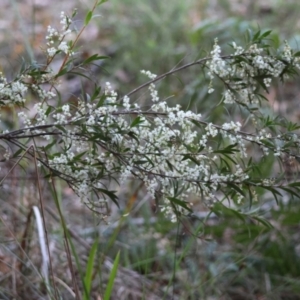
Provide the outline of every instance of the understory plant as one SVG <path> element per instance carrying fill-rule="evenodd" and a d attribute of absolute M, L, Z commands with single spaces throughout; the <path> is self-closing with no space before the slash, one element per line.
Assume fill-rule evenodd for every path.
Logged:
<path fill-rule="evenodd" d="M 178 222 L 183 217 L 197 217 L 197 205 L 203 205 L 216 214 L 223 209 L 229 210 L 234 216 L 271 226 L 269 222 L 251 209 L 254 203 L 259 206 L 267 193 L 278 202 L 281 197 L 298 197 L 300 190 L 300 181 L 285 170 L 287 165 L 295 164 L 300 157 L 299 148 L 299 125 L 274 114 L 267 95 L 272 83 L 281 84 L 289 78 L 296 75 L 300 67 L 300 52 L 295 51 L 286 43 L 276 50 L 269 39 L 271 31 L 248 32 L 246 45 L 230 44 L 232 52 L 223 54 L 216 38 L 212 49 L 204 57 L 160 75 L 153 74 L 150 70 L 143 70 L 136 76 L 144 76 L 146 83 L 120 96 L 109 82 L 98 82 L 89 71 L 90 66 L 109 57 L 96 54 L 82 60 L 78 60 L 80 49 L 77 45 L 78 40 L 94 16 L 96 8 L 105 1 L 95 1 L 93 8 L 86 15 L 83 27 L 79 30 L 74 24 L 75 12 L 69 16 L 61 12 L 61 29 L 49 26 L 44 49 L 45 61 L 22 65 L 19 73 L 10 81 L 1 73 L 0 94 L 0 110 L 10 106 L 17 112 L 16 129 L 2 129 L 0 134 L 2 158 L 1 166 L 6 172 L 1 181 L 1 185 L 10 172 L 24 160 L 36 163 L 41 173 L 51 181 L 59 179 L 67 183 L 88 207 L 105 219 L 109 214 L 110 202 L 118 206 L 118 195 L 114 189 L 116 184 L 121 185 L 132 179 L 139 181 L 154 201 L 158 209 L 174 222 Z M 199 73 L 204 72 L 209 82 L 206 96 L 215 98 L 228 112 L 226 121 L 212 122 L 205 112 L 184 109 L 169 95 L 160 95 L 156 85 L 164 79 L 189 68 L 199 68 Z M 60 90 L 60 80 L 67 75 L 79 76 L 92 82 L 93 90 L 85 91 L 72 102 L 64 102 Z M 141 102 L 137 94 L 143 90 L 147 91 Z M 54 67 L 56 60 L 62 60 L 60 68 Z M 222 90 L 216 89 L 215 84 L 222 85 Z M 33 104 L 32 98 L 39 100 Z"/>

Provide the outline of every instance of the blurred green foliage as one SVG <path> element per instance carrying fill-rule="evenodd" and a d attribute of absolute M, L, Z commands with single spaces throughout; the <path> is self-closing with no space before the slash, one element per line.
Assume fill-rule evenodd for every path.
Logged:
<path fill-rule="evenodd" d="M 285 203 L 276 204 L 271 195 L 262 207 L 254 203 L 253 209 L 260 209 L 262 216 L 269 220 L 274 227 L 268 227 L 257 221 L 250 218 L 243 221 L 229 213 L 221 213 L 218 218 L 213 218 L 189 220 L 187 228 L 184 219 L 178 228 L 158 214 L 156 223 L 145 222 L 144 226 L 131 226 L 129 218 L 123 225 L 111 250 L 113 258 L 121 247 L 121 264 L 133 268 L 165 285 L 172 276 L 175 265 L 175 277 L 172 284 L 175 294 L 180 295 L 181 299 L 206 299 L 210 295 L 217 297 L 212 299 L 257 299 L 263 295 L 267 299 L 299 299 L 300 274 L 299 229 L 300 212 L 299 199 L 287 199 Z M 99 22 L 104 37 L 110 40 L 103 48 L 112 55 L 112 61 L 105 66 L 121 95 L 127 93 L 133 88 L 145 82 L 143 77 L 138 75 L 142 68 L 157 74 L 162 74 L 176 67 L 208 55 L 216 36 L 226 55 L 231 41 L 243 45 L 247 42 L 246 33 L 248 29 L 273 29 L 269 42 L 277 48 L 285 38 L 297 49 L 299 37 L 297 31 L 299 26 L 297 18 L 300 6 L 297 1 L 274 1 L 261 6 L 258 2 L 246 1 L 237 2 L 243 13 L 234 7 L 233 1 L 219 0 L 214 5 L 207 1 L 183 1 L 175 0 L 171 3 L 157 0 L 136 2 L 132 0 L 121 1 L 111 0 Z M 212 121 L 221 120 L 224 114 L 239 115 L 243 112 L 234 107 L 227 111 L 218 105 L 221 99 L 207 93 L 208 81 L 199 65 L 165 79 L 159 85 L 160 95 L 174 102 L 201 112 Z M 267 174 L 271 172 L 273 161 L 271 156 L 264 164 L 264 169 L 253 168 L 253 172 Z M 142 214 L 147 219 L 146 210 L 150 209 L 147 205 Z"/>

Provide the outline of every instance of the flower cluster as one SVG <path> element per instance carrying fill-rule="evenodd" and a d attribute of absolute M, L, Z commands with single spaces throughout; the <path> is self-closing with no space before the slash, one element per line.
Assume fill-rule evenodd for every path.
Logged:
<path fill-rule="evenodd" d="M 69 17 L 62 11 L 60 16 L 61 20 L 60 23 L 62 26 L 60 30 L 60 32 L 49 25 L 47 29 L 48 33 L 46 37 L 48 49 L 47 50 L 47 54 L 50 58 L 60 51 L 66 54 L 73 54 L 72 50 L 71 49 L 71 44 L 66 41 L 65 40 L 67 36 L 71 33 L 70 26 L 72 22 L 71 18 Z"/>
<path fill-rule="evenodd" d="M 153 102 L 158 102 L 159 100 L 158 93 L 155 87 L 155 84 L 154 83 L 150 83 L 149 88 L 151 96 Z M 141 73 L 147 75 L 150 79 L 154 79 L 158 76 L 157 75 L 153 74 L 149 71 L 142 70 Z"/>
<path fill-rule="evenodd" d="M 26 85 L 22 82 L 22 79 L 18 79 L 9 83 L 2 73 L 0 73 L 0 107 L 5 106 L 17 104 L 23 104 L 25 103 L 25 99 L 24 95 L 25 95 L 28 89 Z"/>
<path fill-rule="evenodd" d="M 57 52 L 71 53 L 71 46 L 64 40 L 70 32 L 71 18 L 61 13 L 61 31 L 48 27 L 47 46 L 48 64 L 42 73 L 28 71 L 26 75 L 8 83 L 4 77 L 0 77 L 0 105 L 24 104 L 26 92 L 30 89 L 38 95 L 39 100 L 30 111 L 19 111 L 18 116 L 23 127 L 13 132 L 2 132 L 1 138 L 9 142 L 13 140 L 33 136 L 39 151 L 39 163 L 48 169 L 50 176 L 58 176 L 69 184 L 85 203 L 89 203 L 93 191 L 98 197 L 101 205 L 109 199 L 116 201 L 116 194 L 108 188 L 110 180 L 118 178 L 122 184 L 130 178 L 136 178 L 143 182 L 150 196 L 159 201 L 161 209 L 172 221 L 176 221 L 178 216 L 191 211 L 190 195 L 195 195 L 204 203 L 210 204 L 227 198 L 240 204 L 246 201 L 248 196 L 257 200 L 257 187 L 269 187 L 273 183 L 267 178 L 250 180 L 251 166 L 247 164 L 248 148 L 253 145 L 260 147 L 262 157 L 271 153 L 276 157 L 281 157 L 286 151 L 286 147 L 299 148 L 300 140 L 296 133 L 292 136 L 281 132 L 279 136 L 272 135 L 270 130 L 259 125 L 252 108 L 259 103 L 258 86 L 269 87 L 273 78 L 284 75 L 288 68 L 298 68 L 299 61 L 287 44 L 277 57 L 267 54 L 259 41 L 254 42 L 246 49 L 233 43 L 234 54 L 221 57 L 221 49 L 216 40 L 210 57 L 205 59 L 210 81 L 209 93 L 214 92 L 213 82 L 217 78 L 224 83 L 223 104 L 237 103 L 248 109 L 248 117 L 255 119 L 254 128 L 247 132 L 248 124 L 240 115 L 238 120 L 216 124 L 200 114 L 189 110 L 183 110 L 180 105 L 172 105 L 160 99 L 155 83 L 160 78 L 148 71 L 141 72 L 149 78 L 149 101 L 146 109 L 126 96 L 121 99 L 108 81 L 102 93 L 100 87 L 96 87 L 93 96 L 85 95 L 84 99 L 77 99 L 76 103 L 63 103 L 60 108 L 49 104 L 48 100 L 56 97 L 53 87 L 56 83 L 56 75 L 51 73 L 48 67 Z M 276 123 L 268 119 L 265 123 L 275 127 Z M 48 91 L 44 87 L 44 83 L 51 83 Z M 10 153 L 4 153 L 5 160 L 10 158 Z"/>
<path fill-rule="evenodd" d="M 55 124 L 63 125 L 66 130 L 61 136 L 62 148 L 58 153 L 48 154 L 48 164 L 52 171 L 58 173 L 66 180 L 72 180 L 75 192 L 87 203 L 91 191 L 104 191 L 104 178 L 109 174 L 119 173 L 123 182 L 132 177 L 136 177 L 143 181 L 149 193 L 153 197 L 163 195 L 162 209 L 172 220 L 176 220 L 177 213 L 184 213 L 186 209 L 179 205 L 170 205 L 170 201 L 179 196 L 177 190 L 181 190 L 180 198 L 188 203 L 189 195 L 201 193 L 206 200 L 218 200 L 219 188 L 229 182 L 240 183 L 247 180 L 248 176 L 240 164 L 233 166 L 231 172 L 224 172 L 220 171 L 217 164 L 219 159 L 212 147 L 208 145 L 209 139 L 217 136 L 219 132 L 231 139 L 231 143 L 239 142 L 242 151 L 236 150 L 238 155 L 246 151 L 242 146 L 243 139 L 233 135 L 241 129 L 241 123 L 226 123 L 219 127 L 211 123 L 206 124 L 204 128 L 205 132 L 200 138 L 195 122 L 203 122 L 200 114 L 182 110 L 179 105 L 172 107 L 168 106 L 166 102 L 157 102 L 152 97 L 151 118 L 147 118 L 136 104 L 131 104 L 128 96 L 122 103 L 117 100 L 117 95 L 109 83 L 106 83 L 104 104 L 79 102 L 76 110 L 71 111 L 69 105 L 64 105 L 54 113 L 46 115 L 45 110 L 40 103 L 36 107 L 39 117 L 35 120 L 40 125 L 49 124 L 52 119 L 56 120 Z M 128 118 L 128 113 L 136 115 L 135 119 Z M 173 187 L 174 182 L 180 183 L 177 188 Z M 199 151 L 204 146 L 207 152 Z M 99 172 L 105 172 L 99 179 Z M 106 199 L 104 194 L 101 201 Z M 46 136 L 48 131 L 43 131 Z M 191 147 L 195 149 L 193 154 Z"/>
<path fill-rule="evenodd" d="M 286 42 L 282 52 L 275 56 L 270 55 L 266 50 L 269 47 L 263 43 L 260 47 L 260 42 L 259 38 L 256 43 L 251 44 L 248 48 L 245 48 L 238 46 L 233 41 L 232 46 L 235 51 L 233 55 L 222 57 L 221 54 L 221 49 L 216 38 L 215 44 L 211 53 L 211 60 L 207 61 L 208 73 L 210 81 L 208 93 L 214 92 L 213 81 L 215 77 L 219 78 L 225 85 L 224 98 L 224 103 L 229 104 L 237 103 L 252 104 L 259 104 L 260 97 L 256 92 L 260 85 L 264 85 L 266 90 L 270 86 L 272 79 L 281 76 L 287 76 L 287 72 L 285 72 L 288 63 L 293 67 L 300 69 L 299 57 L 294 57 L 290 47 Z M 263 82 L 261 82 L 255 78 L 261 78 Z"/>

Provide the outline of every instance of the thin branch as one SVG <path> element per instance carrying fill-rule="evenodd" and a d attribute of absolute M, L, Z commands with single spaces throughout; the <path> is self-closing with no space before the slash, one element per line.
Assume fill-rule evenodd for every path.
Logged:
<path fill-rule="evenodd" d="M 153 79 L 141 85 L 130 92 L 126 95 L 128 97 L 133 94 L 147 86 L 148 86 L 153 83 L 161 80 L 168 76 L 181 71 L 190 67 L 193 66 L 205 63 L 205 62 L 210 60 L 213 58 L 211 57 L 205 57 L 207 58 L 203 58 L 191 63 L 186 64 L 182 66 L 160 75 Z M 228 55 L 226 56 L 222 56 L 219 58 L 226 59 L 230 59 L 234 57 L 234 55 Z"/>

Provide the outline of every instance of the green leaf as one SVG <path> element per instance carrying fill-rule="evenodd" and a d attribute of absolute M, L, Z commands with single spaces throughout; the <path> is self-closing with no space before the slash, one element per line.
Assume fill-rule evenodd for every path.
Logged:
<path fill-rule="evenodd" d="M 238 192 L 240 194 L 244 196 L 245 198 L 245 194 L 244 191 L 240 189 L 237 185 L 229 182 L 227 182 L 226 185 Z"/>
<path fill-rule="evenodd" d="M 57 78 L 61 76 L 62 76 L 68 72 L 68 68 L 66 67 L 62 69 L 59 73 L 55 75 L 55 78 Z"/>
<path fill-rule="evenodd" d="M 86 269 L 85 278 L 84 276 L 85 291 L 88 292 L 84 294 L 84 298 L 85 300 L 89 300 L 90 299 L 90 295 L 92 283 L 93 275 L 93 268 L 96 255 L 99 242 L 98 243 L 98 238 L 96 238 L 91 248 L 89 255 L 87 264 Z"/>
<path fill-rule="evenodd" d="M 99 6 L 104 3 L 108 1 L 109 0 L 100 0 L 97 4 L 97 6 Z"/>
<path fill-rule="evenodd" d="M 227 211 L 231 213 L 242 221 L 245 222 L 245 218 L 244 214 L 243 214 L 240 212 L 234 209 L 228 208 L 226 208 Z"/>
<path fill-rule="evenodd" d="M 105 101 L 106 97 L 106 96 L 104 93 L 100 98 L 97 104 L 96 108 L 102 107 Z"/>
<path fill-rule="evenodd" d="M 246 38 L 247 42 L 250 42 L 253 38 L 253 33 L 251 29 L 249 28 L 248 27 L 246 34 Z"/>
<path fill-rule="evenodd" d="M 56 128 L 65 133 L 67 132 L 66 128 L 65 128 L 61 125 L 55 125 Z"/>
<path fill-rule="evenodd" d="M 114 283 L 115 278 L 116 278 L 118 267 L 120 256 L 120 250 L 117 254 L 116 258 L 115 258 L 113 266 L 110 274 L 109 279 L 104 296 L 104 300 L 110 300 L 110 295 L 111 297 L 112 290 Z"/>
<path fill-rule="evenodd" d="M 46 71 L 42 71 L 39 69 L 33 69 L 27 73 L 29 75 L 33 77 L 40 77 L 42 75 L 50 73 Z"/>
<path fill-rule="evenodd" d="M 189 206 L 188 208 L 187 202 L 181 200 L 177 198 L 171 197 L 167 197 L 167 199 L 171 200 L 169 201 L 176 205 L 178 205 L 182 207 L 190 212 L 192 212 L 191 208 Z"/>
<path fill-rule="evenodd" d="M 83 151 L 85 152 L 80 153 L 77 155 L 73 157 L 73 161 L 76 161 L 81 160 L 79 159 L 85 155 L 87 151 Z"/>
<path fill-rule="evenodd" d="M 99 86 L 95 85 L 95 89 L 92 96 L 91 97 L 91 101 L 93 101 L 98 98 L 98 97 L 100 94 L 101 90 L 101 86 L 97 87 Z"/>
<path fill-rule="evenodd" d="M 48 116 L 51 112 L 53 108 L 52 106 L 48 106 L 47 111 L 46 109 L 45 115 Z"/>
<path fill-rule="evenodd" d="M 15 158 L 19 156 L 19 153 L 20 155 L 23 151 L 23 150 L 21 147 L 20 149 L 16 151 L 13 155 L 13 158 Z"/>
<path fill-rule="evenodd" d="M 190 160 L 196 164 L 197 165 L 201 164 L 198 162 L 200 161 L 198 161 L 192 156 L 188 154 L 184 154 L 186 155 L 183 155 L 183 157 L 182 161 L 189 159 Z"/>
<path fill-rule="evenodd" d="M 110 191 L 105 189 L 97 188 L 98 191 L 106 195 L 116 204 L 118 208 L 120 208 L 119 205 L 118 201 L 117 203 L 118 197 L 115 195 L 116 191 Z"/>
<path fill-rule="evenodd" d="M 66 237 L 71 249 L 71 251 L 75 260 L 75 261 L 80 278 L 83 285 L 84 293 L 85 297 L 89 297 L 88 296 L 88 293 L 86 289 L 86 287 L 84 283 L 84 275 L 81 266 L 79 257 L 79 253 L 76 250 L 76 248 L 72 240 L 71 235 L 67 227 L 64 219 L 63 218 L 61 220 L 65 235 L 66 235 Z M 59 203 L 55 204 L 58 205 L 58 204 Z M 57 203 L 57 198 L 56 201 Z M 62 217 L 62 215 L 60 216 Z M 85 298 L 87 299 L 89 298 Z"/>
<path fill-rule="evenodd" d="M 268 139 L 264 139 L 260 140 L 260 142 L 261 143 L 270 148 L 274 148 L 274 144 Z"/>
<path fill-rule="evenodd" d="M 299 57 L 300 55 L 300 51 L 296 52 L 293 56 L 295 57 Z"/>
<path fill-rule="evenodd" d="M 86 16 L 85 19 L 84 24 L 85 26 L 88 25 L 88 24 L 90 21 L 92 17 L 93 13 L 92 11 L 89 11 Z"/>
<path fill-rule="evenodd" d="M 238 163 L 229 155 L 223 153 L 222 155 L 224 156 L 233 163 L 236 164 Z"/>
<path fill-rule="evenodd" d="M 262 188 L 263 188 L 270 191 L 273 195 L 275 199 L 277 204 L 278 204 L 278 200 L 277 195 L 281 196 L 282 198 L 282 194 L 275 189 L 271 187 L 267 186 L 262 186 Z"/>
<path fill-rule="evenodd" d="M 140 141 L 139 140 L 134 132 L 130 131 L 126 134 L 132 138 L 139 144 Z"/>
<path fill-rule="evenodd" d="M 144 158 L 146 158 L 149 163 L 149 165 L 150 163 L 152 167 L 155 167 L 155 163 L 154 165 L 153 161 L 150 160 L 150 158 L 147 158 L 149 157 L 145 155 Z"/>
<path fill-rule="evenodd" d="M 268 102 L 270 100 L 263 95 L 261 94 L 256 94 L 259 98 Z"/>
<path fill-rule="evenodd" d="M 265 32 L 258 38 L 262 39 L 265 38 L 271 34 L 272 32 L 272 30 L 269 30 Z"/>
<path fill-rule="evenodd" d="M 88 76 L 82 73 L 73 71 L 69 71 L 68 74 L 77 75 L 81 77 L 83 77 L 87 79 L 87 80 L 91 80 L 92 79 Z"/>
<path fill-rule="evenodd" d="M 256 79 L 256 80 L 259 84 L 264 90 L 266 93 L 269 93 L 268 89 L 263 80 L 264 78 L 265 80 L 265 77 L 259 76 L 255 76 L 252 78 Z"/>
<path fill-rule="evenodd" d="M 288 131 L 292 131 L 296 130 L 300 128 L 300 125 L 296 123 L 291 122 L 289 121 L 287 125 L 287 129 Z"/>
<path fill-rule="evenodd" d="M 75 8 L 72 13 L 71 18 L 74 18 L 77 14 L 78 12 L 76 8 Z"/>
<path fill-rule="evenodd" d="M 242 221 L 245 222 L 245 215 L 238 211 L 234 209 L 227 207 L 224 205 L 220 203 L 216 203 L 212 209 L 212 213 L 213 211 L 217 216 L 221 217 L 222 215 L 225 216 L 235 216 Z"/>
<path fill-rule="evenodd" d="M 46 151 L 50 149 L 51 148 L 53 148 L 51 147 L 57 143 L 57 141 L 55 138 L 53 141 L 46 146 L 44 147 L 44 151 Z"/>
<path fill-rule="evenodd" d="M 101 60 L 106 59 L 111 57 L 107 56 L 100 56 L 97 54 L 95 54 L 91 56 L 84 60 L 82 63 L 84 66 L 84 64 L 88 64 L 92 62 L 93 61 Z"/>
<path fill-rule="evenodd" d="M 253 220 L 254 219 L 265 226 L 266 227 L 270 229 L 274 228 L 273 227 L 273 225 L 265 219 L 257 216 L 252 216 Z"/>
<path fill-rule="evenodd" d="M 166 160 L 166 162 L 171 171 L 173 171 L 173 165 L 168 161 L 170 160 Z"/>
<path fill-rule="evenodd" d="M 143 123 L 143 119 L 142 121 L 140 116 L 139 116 L 135 118 L 132 122 L 130 126 L 130 128 L 134 127 L 141 123 Z"/>
<path fill-rule="evenodd" d="M 251 156 L 248 162 L 247 167 L 250 168 L 252 167 L 252 158 Z"/>
<path fill-rule="evenodd" d="M 289 194 L 296 197 L 297 198 L 299 198 L 300 196 L 299 191 L 298 193 L 294 191 L 293 190 L 286 187 L 281 187 L 279 188 L 285 191 Z"/>
<path fill-rule="evenodd" d="M 249 198 L 249 206 L 251 209 L 253 202 L 253 197 L 252 192 L 250 188 L 250 186 L 248 186 Z"/>
<path fill-rule="evenodd" d="M 204 150 L 204 146 L 200 146 L 197 151 L 197 153 L 199 153 L 203 151 Z"/>
<path fill-rule="evenodd" d="M 287 185 L 290 187 L 300 187 L 300 182 L 294 182 Z"/>
<path fill-rule="evenodd" d="M 249 59 L 246 58 L 241 55 L 237 56 L 234 58 L 236 62 L 244 62 L 248 64 L 249 64 Z"/>
<path fill-rule="evenodd" d="M 213 153 L 230 154 L 234 154 L 235 152 L 239 152 L 239 149 L 235 148 L 238 144 L 236 143 L 234 144 L 232 144 L 222 149 L 213 151 Z"/>
<path fill-rule="evenodd" d="M 190 123 L 191 122 L 196 126 L 200 128 L 202 128 L 204 125 L 198 121 L 193 119 L 190 119 Z"/>
<path fill-rule="evenodd" d="M 260 30 L 256 32 L 252 40 L 254 42 L 258 40 L 261 32 Z"/>

